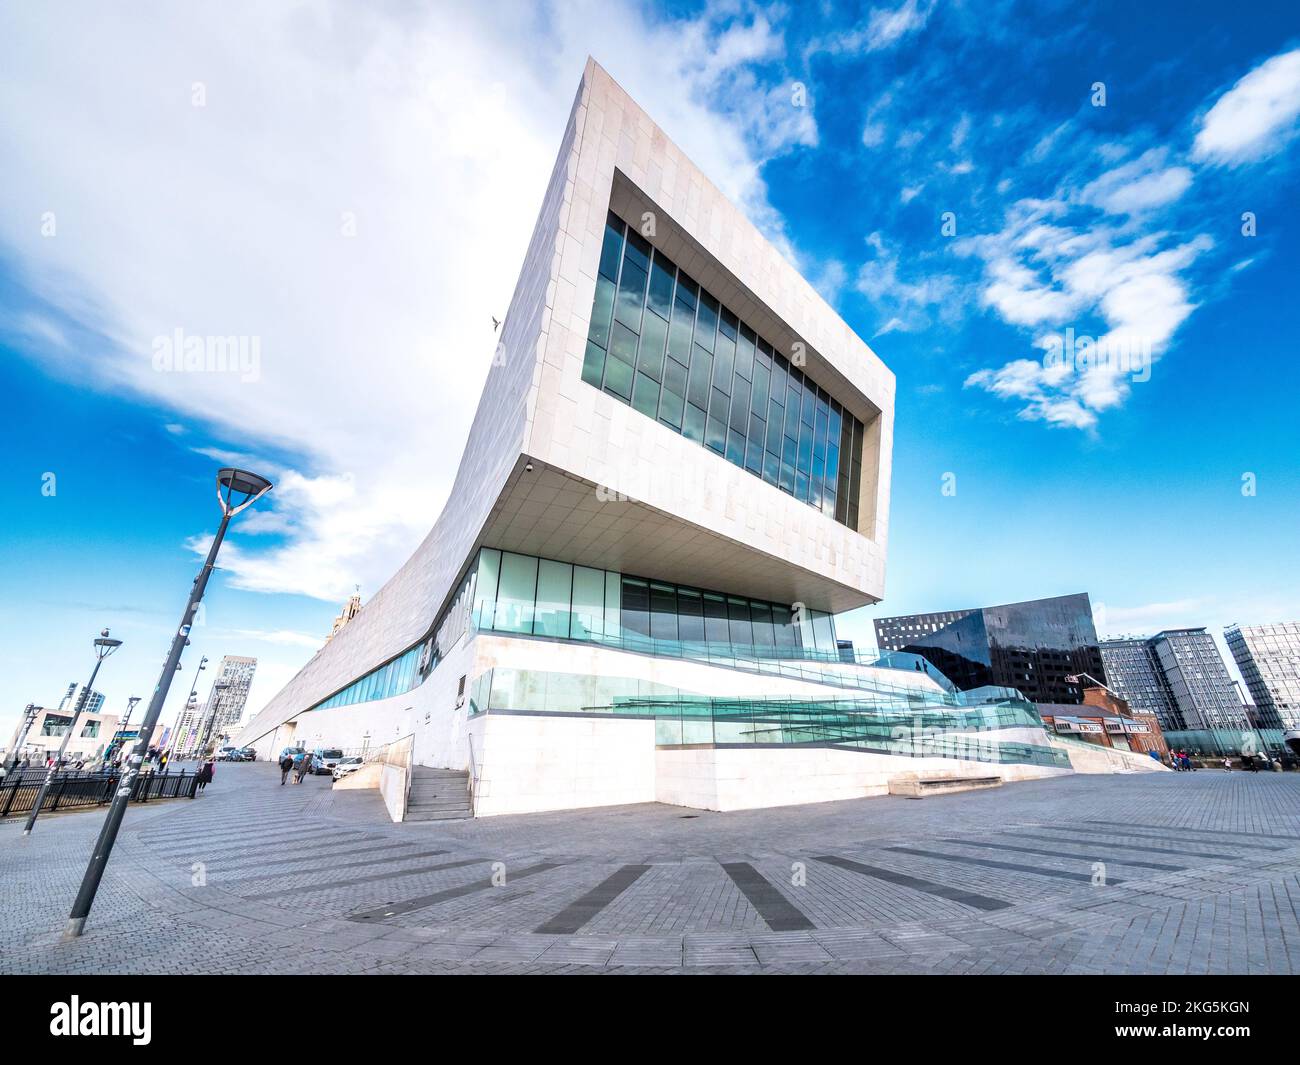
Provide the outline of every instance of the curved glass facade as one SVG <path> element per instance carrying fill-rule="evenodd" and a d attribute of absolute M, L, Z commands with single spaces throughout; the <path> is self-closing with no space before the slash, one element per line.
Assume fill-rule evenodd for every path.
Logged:
<path fill-rule="evenodd" d="M 864 426 L 832 397 L 612 212 L 607 220 L 582 375 L 584 380 L 852 529 L 857 529 Z"/>

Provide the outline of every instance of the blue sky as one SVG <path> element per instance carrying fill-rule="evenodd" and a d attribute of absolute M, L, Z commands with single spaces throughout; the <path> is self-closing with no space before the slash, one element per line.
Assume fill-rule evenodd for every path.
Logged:
<path fill-rule="evenodd" d="M 164 720 L 184 701 L 198 655 L 257 654 L 254 710 L 308 658 L 354 584 L 371 596 L 429 528 L 445 497 L 516 275 L 585 56 L 592 53 L 783 249 L 898 376 L 887 600 L 843 620 L 842 629 L 867 644 L 872 616 L 1089 591 L 1104 633 L 1300 617 L 1296 313 L 1300 175 L 1300 13 L 1288 4 L 1211 5 L 887 2 L 861 5 L 631 4 L 368 6 L 345 3 L 142 5 L 107 15 L 89 4 L 11 5 L 0 16 L 0 154 L 15 161 L 0 177 L 0 373 L 7 404 L 0 546 L 0 734 L 27 702 L 49 703 L 90 669 L 89 640 L 107 624 L 126 644 L 100 675 L 111 706 L 149 692 L 217 510 L 210 478 L 223 461 L 246 461 L 280 482 L 264 506 L 238 520 Z M 236 371 L 172 372 L 154 355 L 176 331 L 250 338 L 249 359 Z M 1106 359 L 1053 348 L 1070 331 L 1105 344 Z"/>

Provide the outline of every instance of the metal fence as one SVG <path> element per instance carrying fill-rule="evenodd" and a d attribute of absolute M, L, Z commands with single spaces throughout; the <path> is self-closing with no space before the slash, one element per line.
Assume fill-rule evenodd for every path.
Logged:
<path fill-rule="evenodd" d="M 42 812 L 106 805 L 111 801 L 120 781 L 120 773 L 74 772 L 56 774 L 45 796 Z M 131 801 L 144 803 L 152 800 L 172 798 L 194 798 L 197 786 L 197 774 L 183 771 L 175 774 L 149 772 L 136 776 L 132 782 Z M 0 784 L 0 819 L 22 813 L 29 813 L 45 777 L 45 771 L 35 772 L 11 772 Z"/>

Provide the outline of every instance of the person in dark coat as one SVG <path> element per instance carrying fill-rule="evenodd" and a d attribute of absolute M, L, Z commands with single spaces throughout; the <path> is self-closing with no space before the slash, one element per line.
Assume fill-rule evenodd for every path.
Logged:
<path fill-rule="evenodd" d="M 214 774 L 214 763 L 210 760 L 204 762 L 198 774 L 198 786 L 200 791 L 204 790 L 207 784 L 212 781 Z"/>
<path fill-rule="evenodd" d="M 286 752 L 280 760 L 279 765 L 281 772 L 281 785 L 285 784 L 293 768 L 294 763 L 292 755 Z"/>

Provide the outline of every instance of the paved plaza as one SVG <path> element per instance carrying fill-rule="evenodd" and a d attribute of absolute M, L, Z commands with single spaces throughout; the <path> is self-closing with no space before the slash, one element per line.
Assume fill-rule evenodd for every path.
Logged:
<path fill-rule="evenodd" d="M 1199 772 L 1108 777 L 1078 776 L 917 800 L 885 798 L 727 814 L 651 805 L 455 822 L 391 824 L 376 791 L 333 791 L 327 777 L 281 787 L 274 766 L 219 765 L 215 783 L 199 799 L 131 809 L 83 939 L 66 943 L 59 938 L 104 811 L 47 816 L 27 840 L 18 821 L 0 825 L 0 973 L 499 973 L 503 972 L 1290 973 L 1300 971 L 1300 774 Z"/>

